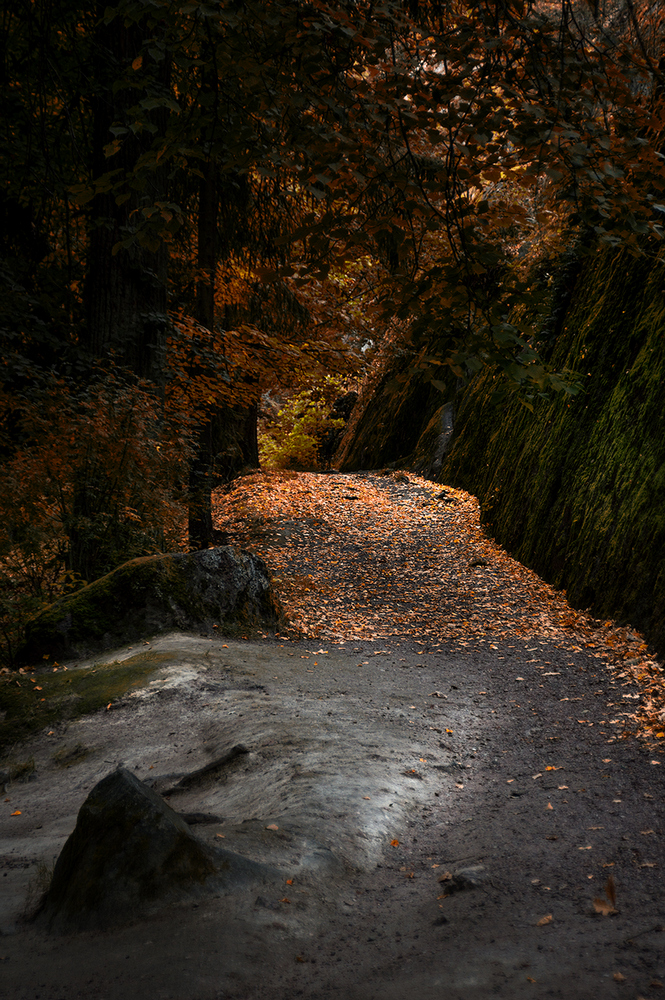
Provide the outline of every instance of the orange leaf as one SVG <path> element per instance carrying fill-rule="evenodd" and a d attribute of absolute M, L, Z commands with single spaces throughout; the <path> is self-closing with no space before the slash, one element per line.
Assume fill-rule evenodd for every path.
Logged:
<path fill-rule="evenodd" d="M 273 823 L 266 826 L 266 830 L 276 831 L 279 829 L 278 825 Z"/>
<path fill-rule="evenodd" d="M 287 885 L 292 885 L 293 883 L 293 879 L 287 879 L 286 882 Z"/>
<path fill-rule="evenodd" d="M 544 926 L 552 922 L 553 918 L 553 914 L 548 914 L 542 918 L 537 922 L 536 926 Z"/>
<path fill-rule="evenodd" d="M 596 912 L 604 916 L 614 915 L 618 912 L 607 899 L 595 898 L 593 901 L 594 908 Z"/>
<path fill-rule="evenodd" d="M 626 978 L 623 974 L 619 972 L 614 972 L 613 977 L 614 981 L 619 982 L 624 982 Z"/>
<path fill-rule="evenodd" d="M 17 816 L 21 815 L 21 811 L 19 810 L 17 810 L 10 814 L 12 816 Z"/>
<path fill-rule="evenodd" d="M 390 846 L 396 847 L 399 846 L 400 841 L 396 839 L 394 839 L 390 841 Z"/>
<path fill-rule="evenodd" d="M 280 902 L 286 903 L 290 903 L 292 901 L 286 897 L 282 897 L 284 898 L 280 899 Z"/>

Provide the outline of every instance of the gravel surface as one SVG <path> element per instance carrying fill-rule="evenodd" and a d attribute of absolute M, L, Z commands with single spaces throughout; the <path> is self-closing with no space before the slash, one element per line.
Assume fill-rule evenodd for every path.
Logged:
<path fill-rule="evenodd" d="M 273 477 L 270 491 L 256 479 L 218 501 L 233 536 L 248 541 L 275 566 L 295 627 L 288 635 L 247 642 L 175 634 L 153 641 L 151 648 L 168 654 L 149 684 L 103 712 L 42 735 L 19 752 L 35 760 L 35 780 L 7 786 L 0 842 L 4 894 L 0 909 L 0 995 L 16 1000 L 134 1000 L 269 1000 L 342 998 L 352 1000 L 479 1000 L 483 998 L 657 998 L 665 983 L 665 900 L 662 893 L 665 751 L 661 755 L 654 729 L 640 729 L 640 705 L 657 711 L 659 694 L 646 688 L 661 669 L 632 630 L 590 620 L 482 536 L 472 517 L 473 500 L 459 493 L 435 506 L 432 483 L 384 476 Z M 219 819 L 194 825 L 198 835 L 283 869 L 284 881 L 166 911 L 121 930 L 63 938 L 46 935 L 18 919 L 39 881 L 39 866 L 59 851 L 91 786 L 120 762 L 160 789 L 240 743 L 248 748 L 221 779 L 190 785 L 168 798 L 173 809 Z M 366 497 L 342 525 L 330 495 L 335 489 Z M 66 770 L 54 764 L 54 754 L 81 744 L 90 752 Z"/>

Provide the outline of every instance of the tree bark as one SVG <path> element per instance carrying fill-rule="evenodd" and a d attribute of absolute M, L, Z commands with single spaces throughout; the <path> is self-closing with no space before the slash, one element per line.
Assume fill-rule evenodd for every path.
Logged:
<path fill-rule="evenodd" d="M 164 168 L 141 175 L 140 184 L 128 183 L 124 191 L 126 199 L 119 205 L 113 192 L 97 194 L 92 201 L 88 256 L 84 292 L 86 319 L 86 347 L 91 357 L 100 358 L 113 353 L 118 361 L 139 376 L 150 380 L 160 387 L 163 383 L 167 320 L 167 284 L 168 250 L 163 239 L 154 251 L 135 243 L 114 253 L 114 248 L 135 230 L 142 209 L 164 198 L 166 181 Z M 98 37 L 97 76 L 93 85 L 93 176 L 96 181 L 110 171 L 119 171 L 118 178 L 131 178 L 141 155 L 151 146 L 154 137 L 147 129 L 135 134 L 128 128 L 118 152 L 107 158 L 103 150 L 113 140 L 112 125 L 129 126 L 128 110 L 137 100 L 136 90 L 115 86 L 132 63 L 140 57 L 150 59 L 141 52 L 148 27 L 140 21 L 126 25 L 120 15 L 105 25 L 102 14 Z M 152 79 L 167 88 L 169 79 L 169 65 L 166 56 L 153 67 Z M 152 115 L 152 122 L 161 132 L 166 126 L 166 112 L 158 108 Z"/>

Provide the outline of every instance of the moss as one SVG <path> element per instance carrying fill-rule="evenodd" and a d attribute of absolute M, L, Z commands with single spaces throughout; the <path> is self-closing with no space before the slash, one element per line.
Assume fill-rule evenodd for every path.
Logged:
<path fill-rule="evenodd" d="M 282 623 L 283 614 L 273 590 L 266 564 L 253 554 L 236 552 L 228 546 L 189 554 L 179 553 L 138 558 L 130 561 L 76 593 L 63 598 L 41 612 L 26 628 L 26 642 L 17 655 L 19 662 L 34 663 L 46 655 L 56 658 L 83 656 L 100 649 L 109 649 L 129 641 L 173 629 L 219 629 L 219 634 L 246 633 L 251 626 L 273 627 Z"/>
<path fill-rule="evenodd" d="M 104 708 L 127 693 L 144 685 L 158 668 L 171 658 L 171 654 L 148 651 L 118 663 L 35 674 L 35 683 L 24 673 L 11 673 L 0 678 L 0 709 L 6 713 L 0 733 L 0 749 L 4 749 L 26 739 L 39 730 L 65 720 L 76 718 Z"/>
<path fill-rule="evenodd" d="M 484 524 L 503 546 L 558 587 L 565 588 L 570 602 L 579 607 L 592 607 L 597 615 L 617 618 L 640 628 L 660 651 L 665 650 L 665 580 L 661 567 L 665 554 L 665 344 L 662 338 L 665 316 L 661 260 L 601 252 L 587 260 L 581 270 L 552 355 L 554 365 L 578 370 L 586 376 L 586 392 L 574 399 L 563 397 L 537 405 L 534 415 L 514 402 L 502 408 L 492 402 L 492 378 L 479 379 L 467 393 L 460 408 L 454 445 L 442 468 L 441 480 L 479 495 Z"/>
<path fill-rule="evenodd" d="M 340 451 L 340 467 L 342 471 L 396 466 L 414 469 L 423 464 L 422 436 L 432 430 L 431 425 L 447 400 L 455 395 L 457 380 L 446 366 L 438 366 L 434 369 L 416 368 L 413 352 L 399 352 L 386 359 L 383 374 L 357 421 L 353 422 L 350 434 L 343 442 Z M 433 385 L 432 378 L 445 380 L 446 390 L 442 391 Z M 435 355 L 439 349 L 434 341 L 428 348 L 428 353 Z"/>

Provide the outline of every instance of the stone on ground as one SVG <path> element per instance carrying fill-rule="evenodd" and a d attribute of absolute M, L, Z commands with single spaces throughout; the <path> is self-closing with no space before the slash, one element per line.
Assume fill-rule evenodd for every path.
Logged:
<path fill-rule="evenodd" d="M 79 657 L 171 630 L 196 630 L 211 634 L 239 634 L 254 628 L 277 628 L 282 620 L 282 610 L 273 588 L 271 575 L 263 560 L 251 553 L 237 551 L 229 545 L 190 553 L 160 554 L 131 560 L 100 579 L 48 607 L 26 627 L 26 642 L 19 655 L 23 663 L 37 662 L 43 658 L 59 659 Z"/>
<path fill-rule="evenodd" d="M 230 889 L 245 882 L 265 882 L 269 869 L 227 851 L 213 848 L 194 836 L 186 822 L 165 803 L 161 797 L 125 768 L 118 768 L 95 786 L 80 809 L 75 829 L 67 840 L 57 861 L 51 884 L 41 903 L 35 919 L 52 931 L 68 933 L 127 925 L 164 905 L 196 898 L 208 892 Z"/>

